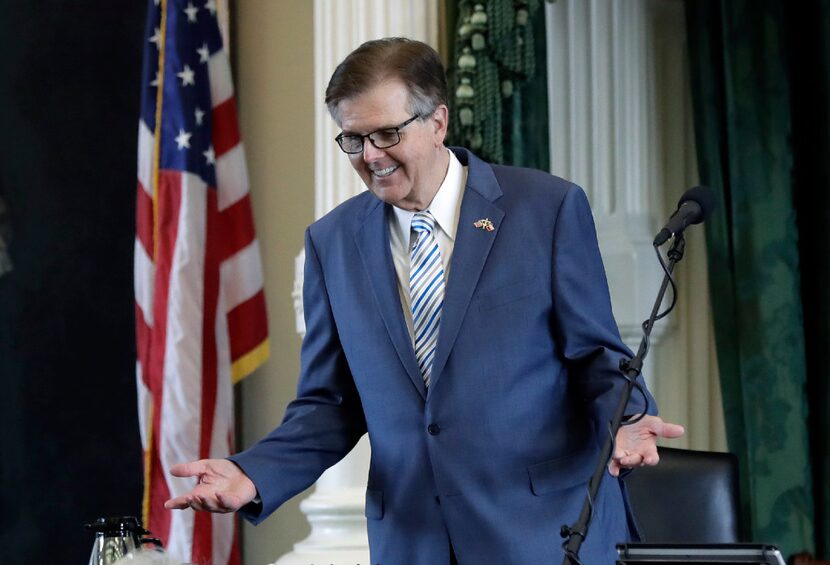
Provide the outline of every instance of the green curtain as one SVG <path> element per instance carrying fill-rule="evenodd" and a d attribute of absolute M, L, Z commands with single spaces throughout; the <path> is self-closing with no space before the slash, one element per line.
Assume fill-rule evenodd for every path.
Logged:
<path fill-rule="evenodd" d="M 793 127 L 795 198 L 798 219 L 802 270 L 802 293 L 807 361 L 807 387 L 809 407 L 808 424 L 813 475 L 816 554 L 825 559 L 830 559 L 830 459 L 830 366 L 826 357 L 830 349 L 830 212 L 830 95 L 830 0 L 802 0 L 790 26 L 798 40 L 792 56 L 793 87 L 795 102 L 793 106 Z"/>
<path fill-rule="evenodd" d="M 830 159 L 830 146 L 827 142 L 827 0 L 786 3 L 775 0 L 686 0 L 686 12 L 700 182 L 715 189 L 721 204 L 706 224 L 711 293 L 729 447 L 740 457 L 744 511 L 744 534 L 747 539 L 778 544 L 787 555 L 807 550 L 826 554 L 827 527 L 823 509 L 828 504 L 827 453 L 828 372 L 823 352 L 830 351 L 828 336 L 828 211 L 826 162 Z"/>
<path fill-rule="evenodd" d="M 549 170 L 549 151 L 545 20 L 542 0 L 449 0 L 446 7 L 451 53 L 448 71 L 451 95 L 451 116 L 448 144 L 466 146 L 488 161 Z"/>

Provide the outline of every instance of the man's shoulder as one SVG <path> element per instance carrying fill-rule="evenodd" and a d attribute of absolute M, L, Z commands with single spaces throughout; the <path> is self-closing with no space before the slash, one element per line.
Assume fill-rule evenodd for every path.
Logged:
<path fill-rule="evenodd" d="M 579 199 L 585 198 L 585 194 L 581 187 L 570 181 L 545 171 L 530 168 L 506 165 L 492 164 L 492 171 L 503 193 L 505 205 L 509 202 L 522 208 L 534 208 L 538 207 L 551 211 L 556 211 L 566 200 L 574 198 Z"/>
<path fill-rule="evenodd" d="M 581 190 L 575 183 L 542 170 L 531 168 L 508 165 L 492 164 L 491 166 L 494 174 L 504 188 L 516 188 L 522 190 L 534 190 L 559 192 L 563 194 L 570 190 L 577 189 Z"/>
<path fill-rule="evenodd" d="M 340 232 L 344 230 L 353 231 L 362 224 L 367 215 L 378 206 L 382 206 L 382 202 L 370 192 L 366 190 L 344 201 L 310 225 L 309 230 L 320 235 L 329 233 Z"/>
<path fill-rule="evenodd" d="M 490 173 L 506 196 L 521 195 L 530 196 L 534 195 L 561 198 L 571 190 L 582 191 L 575 183 L 542 170 L 525 167 L 492 163 L 485 161 L 466 148 L 452 148 L 462 164 L 477 172 L 474 177 L 482 178 L 481 171 L 485 170 Z"/>

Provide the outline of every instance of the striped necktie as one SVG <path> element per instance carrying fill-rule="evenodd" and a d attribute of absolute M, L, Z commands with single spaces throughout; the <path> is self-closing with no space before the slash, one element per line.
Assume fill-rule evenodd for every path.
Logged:
<path fill-rule="evenodd" d="M 429 386 L 444 297 L 444 271 L 440 253 L 434 233 L 435 220 L 429 211 L 415 213 L 411 225 L 417 236 L 416 242 L 410 253 L 410 294 L 414 331 L 414 345 L 417 361 L 426 386 Z"/>

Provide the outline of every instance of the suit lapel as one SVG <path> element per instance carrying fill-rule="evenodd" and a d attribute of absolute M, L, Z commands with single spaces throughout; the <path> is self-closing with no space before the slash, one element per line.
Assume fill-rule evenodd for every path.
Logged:
<path fill-rule="evenodd" d="M 395 349 L 406 371 L 422 398 L 426 399 L 426 389 L 418 367 L 412 344 L 403 314 L 398 288 L 397 277 L 392 259 L 385 211 L 385 207 L 379 200 L 373 200 L 369 207 L 365 221 L 355 234 L 356 244 L 362 259 L 369 283 L 376 300 L 378 308 Z"/>
<path fill-rule="evenodd" d="M 451 262 L 451 266 L 433 365 L 430 390 L 435 388 L 454 344 L 471 299 L 505 214 L 500 208 L 492 203 L 503 194 L 490 166 L 466 151 L 453 149 L 461 163 L 468 166 L 468 176 L 463 198 Z M 490 231 L 476 227 L 475 222 L 483 219 L 490 219 L 494 229 Z"/>

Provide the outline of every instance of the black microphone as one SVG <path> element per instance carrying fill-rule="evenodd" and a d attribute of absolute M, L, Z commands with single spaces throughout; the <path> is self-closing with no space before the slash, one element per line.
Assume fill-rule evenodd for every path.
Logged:
<path fill-rule="evenodd" d="M 656 236 L 653 243 L 654 246 L 660 246 L 673 236 L 684 231 L 688 225 L 701 223 L 715 207 L 715 201 L 712 191 L 704 186 L 696 186 L 686 191 L 679 200 L 677 209 L 672 215 L 664 227 Z"/>

